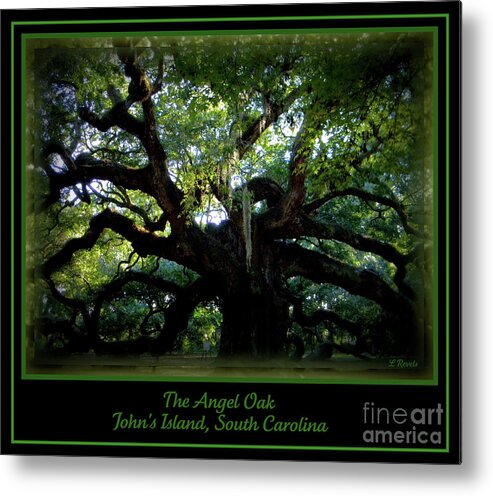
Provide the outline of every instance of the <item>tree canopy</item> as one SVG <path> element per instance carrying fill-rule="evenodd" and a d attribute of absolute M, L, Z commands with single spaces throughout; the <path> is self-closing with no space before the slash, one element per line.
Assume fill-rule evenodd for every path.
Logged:
<path fill-rule="evenodd" d="M 76 42 L 41 40 L 29 50 L 30 73 L 28 107 L 28 264 L 32 271 L 30 298 L 34 327 L 52 349 L 66 352 L 139 353 L 193 352 L 200 349 L 205 334 L 220 356 L 274 357 L 290 354 L 298 358 L 322 350 L 329 357 L 334 349 L 356 356 L 411 355 L 421 349 L 432 322 L 425 302 L 431 286 L 432 188 L 430 133 L 433 116 L 431 100 L 432 58 L 427 35 L 412 33 L 329 34 L 98 38 Z"/>

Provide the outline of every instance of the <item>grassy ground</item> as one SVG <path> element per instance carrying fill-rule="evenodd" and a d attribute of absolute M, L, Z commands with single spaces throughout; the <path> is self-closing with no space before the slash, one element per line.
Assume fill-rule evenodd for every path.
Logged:
<path fill-rule="evenodd" d="M 146 354 L 138 356 L 113 356 L 89 354 L 78 354 L 62 357 L 39 357 L 30 364 L 28 372 L 34 374 L 93 376 L 111 376 L 179 378 L 228 379 L 312 379 L 329 380 L 382 379 L 414 379 L 426 377 L 425 371 L 418 369 L 390 369 L 388 359 L 374 359 L 364 360 L 347 355 L 335 353 L 330 360 L 317 361 L 309 360 L 293 361 L 285 359 L 255 361 L 249 360 L 221 360 L 212 356 L 203 357 L 199 355 L 175 355 L 153 356 Z"/>

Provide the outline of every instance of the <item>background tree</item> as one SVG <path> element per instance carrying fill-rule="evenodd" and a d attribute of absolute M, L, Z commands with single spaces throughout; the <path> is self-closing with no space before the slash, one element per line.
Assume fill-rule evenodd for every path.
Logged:
<path fill-rule="evenodd" d="M 216 329 L 220 356 L 275 357 L 293 351 L 299 357 L 319 343 L 353 354 L 416 354 L 431 323 L 424 301 L 430 285 L 431 193 L 430 153 L 426 135 L 431 123 L 431 58 L 425 34 L 372 34 L 350 35 L 263 36 L 101 39 L 86 40 L 84 45 L 60 46 L 45 40 L 31 51 L 34 98 L 30 104 L 29 193 L 33 199 L 28 221 L 30 266 L 34 268 L 32 310 L 40 330 L 50 336 L 54 317 L 66 323 L 60 335 L 64 348 L 73 351 L 130 352 L 191 350 L 202 328 Z"/>

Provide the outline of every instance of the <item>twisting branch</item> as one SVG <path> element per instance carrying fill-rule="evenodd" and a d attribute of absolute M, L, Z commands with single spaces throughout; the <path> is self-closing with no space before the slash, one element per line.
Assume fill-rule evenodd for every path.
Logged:
<path fill-rule="evenodd" d="M 105 180 L 132 190 L 139 190 L 149 194 L 152 194 L 145 171 L 140 169 L 131 169 L 115 164 L 110 164 L 102 161 L 91 165 L 87 164 L 79 164 L 73 169 L 63 173 L 53 174 L 49 176 L 50 183 L 50 190 L 47 196 L 42 201 L 41 209 L 46 209 L 60 199 L 60 193 L 62 189 L 74 186 L 79 183 L 86 184 L 94 180 Z"/>
<path fill-rule="evenodd" d="M 304 215 L 300 217 L 300 221 L 292 224 L 293 231 L 288 234 L 293 235 L 296 231 L 296 238 L 301 235 L 323 239 L 333 239 L 344 243 L 358 250 L 375 254 L 394 264 L 397 269 L 397 274 L 394 280 L 397 286 L 407 297 L 414 298 L 414 292 L 404 281 L 406 274 L 406 265 L 414 259 L 415 255 L 414 251 L 404 254 L 400 253 L 395 247 L 388 243 L 363 235 L 354 232 L 334 222 L 327 224 L 322 224 L 315 221 L 308 216 Z"/>
<path fill-rule="evenodd" d="M 218 184 L 211 184 L 211 189 L 218 200 L 228 209 L 232 194 L 230 182 L 231 178 L 231 168 L 234 163 L 241 160 L 257 141 L 260 137 L 271 125 L 277 121 L 282 114 L 290 108 L 293 104 L 305 91 L 305 87 L 298 87 L 287 94 L 281 102 L 276 103 L 271 101 L 269 97 L 263 94 L 264 106 L 264 112 L 257 118 L 242 132 L 235 137 L 235 145 L 233 153 L 217 166 L 218 170 Z M 233 125 L 233 129 L 240 125 L 236 121 Z"/>
<path fill-rule="evenodd" d="M 292 243 L 276 243 L 276 255 L 287 277 L 298 275 L 319 283 L 329 283 L 340 287 L 355 295 L 360 295 L 373 301 L 392 314 L 410 315 L 410 319 L 414 317 L 415 309 L 411 300 L 394 290 L 382 279 L 376 274 L 368 270 L 359 270 L 347 264 L 341 262 L 329 256 L 304 248 Z"/>
<path fill-rule="evenodd" d="M 350 320 L 342 317 L 332 310 L 319 309 L 309 315 L 305 314 L 303 310 L 303 303 L 301 298 L 293 297 L 289 299 L 293 306 L 293 320 L 304 327 L 314 327 L 323 322 L 331 322 L 357 338 L 363 334 L 364 330 L 361 326 Z"/>
<path fill-rule="evenodd" d="M 122 208 L 126 208 L 140 216 L 144 222 L 145 227 L 152 232 L 165 229 L 167 218 L 166 213 L 162 213 L 157 221 L 152 221 L 146 210 L 132 203 L 125 190 L 121 189 L 114 193 L 122 199 L 120 199 L 103 195 L 95 188 L 89 184 L 89 188 L 94 195 L 99 199 L 101 203 L 108 203 L 113 204 Z"/>
<path fill-rule="evenodd" d="M 208 273 L 223 274 L 225 278 L 231 275 L 225 269 L 230 262 L 236 269 L 237 262 L 232 257 L 227 247 L 222 246 L 220 241 L 209 235 L 195 235 L 197 231 L 193 230 L 186 238 L 178 237 L 173 234 L 167 237 L 162 237 L 148 230 L 134 224 L 132 220 L 110 209 L 106 209 L 92 218 L 87 231 L 82 237 L 69 240 L 56 254 L 49 258 L 41 268 L 41 272 L 45 278 L 49 278 L 51 274 L 69 262 L 77 251 L 92 249 L 105 229 L 109 229 L 125 238 L 132 246 L 134 251 L 141 257 L 152 255 L 165 258 L 186 266 L 198 273 Z M 203 243 L 210 243 L 220 255 L 215 260 L 209 257 Z"/>
<path fill-rule="evenodd" d="M 143 122 L 134 117 L 128 113 L 129 105 L 127 101 L 118 101 L 113 107 L 100 117 L 98 115 L 86 108 L 79 109 L 79 117 L 86 122 L 97 129 L 102 132 L 107 132 L 112 126 L 117 126 L 140 139 L 142 139 L 144 132 L 144 127 Z"/>
<path fill-rule="evenodd" d="M 132 257 L 136 254 L 135 251 L 132 251 L 129 256 L 127 260 L 123 260 L 118 263 L 116 276 L 118 277 L 119 273 L 120 275 L 120 270 L 123 265 L 127 265 L 127 268 L 124 270 L 129 270 L 138 263 L 139 259 L 137 255 L 135 262 L 132 262 Z"/>
<path fill-rule="evenodd" d="M 238 158 L 240 161 L 245 154 L 259 138 L 265 130 L 267 130 L 273 123 L 277 121 L 282 114 L 302 95 L 302 88 L 297 88 L 288 93 L 281 103 L 274 103 L 268 98 L 264 96 L 264 110 L 263 114 L 250 124 L 250 125 L 236 140 L 236 147 Z"/>
<path fill-rule="evenodd" d="M 319 344 L 328 346 L 331 355 L 333 348 L 345 354 L 350 354 L 362 359 L 369 358 L 361 353 L 366 351 L 361 345 L 363 336 L 365 329 L 358 324 L 341 316 L 332 310 L 317 309 L 309 315 L 303 313 L 303 306 L 301 298 L 293 296 L 288 299 L 293 305 L 293 320 L 305 328 L 308 328 L 317 338 Z M 331 323 L 353 336 L 357 339 L 355 346 L 351 345 L 345 345 L 337 344 L 330 340 L 325 344 L 316 328 L 316 326 L 322 323 Z"/>
<path fill-rule="evenodd" d="M 175 299 L 165 311 L 165 326 L 159 338 L 161 350 L 171 351 L 174 344 L 179 333 L 185 330 L 187 327 L 189 319 L 194 309 L 202 302 L 214 299 L 218 293 L 218 289 L 214 280 L 206 278 L 199 278 L 194 281 L 177 293 Z"/>
<path fill-rule="evenodd" d="M 82 237 L 69 240 L 58 252 L 47 260 L 42 268 L 42 273 L 45 278 L 49 278 L 52 273 L 68 263 L 77 251 L 91 249 L 96 243 L 104 230 L 108 228 L 121 235 L 131 243 L 135 251 L 141 256 L 147 256 L 151 254 L 159 256 L 167 255 L 172 255 L 174 244 L 169 238 L 162 238 L 152 233 L 137 226 L 129 219 L 122 215 L 108 209 L 92 218 L 89 228 Z"/>
<path fill-rule="evenodd" d="M 182 292 L 183 288 L 174 282 L 158 277 L 150 275 L 144 272 L 134 271 L 128 271 L 118 277 L 106 285 L 98 292 L 94 301 L 94 305 L 93 316 L 99 315 L 104 302 L 116 297 L 128 283 L 136 282 L 150 286 L 152 286 L 166 293 L 177 294 Z"/>
<path fill-rule="evenodd" d="M 80 312 L 85 322 L 89 322 L 89 313 L 86 306 L 85 302 L 83 300 L 76 298 L 70 298 L 64 295 L 59 291 L 54 282 L 51 278 L 46 278 L 46 282 L 54 298 L 65 306 L 71 308 L 75 311 Z"/>
<path fill-rule="evenodd" d="M 354 196 L 359 198 L 364 201 L 375 202 L 392 208 L 397 214 L 401 220 L 405 232 L 412 235 L 419 235 L 418 231 L 410 225 L 407 213 L 399 202 L 390 198 L 380 195 L 373 194 L 358 188 L 351 187 L 338 191 L 334 191 L 323 197 L 305 205 L 302 210 L 306 213 L 310 213 L 319 209 L 328 202 L 335 198 L 346 196 Z"/>
<path fill-rule="evenodd" d="M 284 192 L 280 185 L 274 179 L 263 177 L 255 177 L 247 183 L 248 190 L 253 194 L 253 201 L 256 202 L 266 200 L 267 204 L 269 208 L 277 204 L 281 199 L 284 194 Z"/>
<path fill-rule="evenodd" d="M 76 166 L 74 161 L 68 149 L 60 143 L 52 142 L 48 142 L 43 148 L 42 154 L 45 161 L 51 154 L 57 154 L 61 159 L 66 166 L 68 170 L 76 170 Z M 43 168 L 49 177 L 50 177 L 56 173 L 47 165 Z"/>
<path fill-rule="evenodd" d="M 320 135 L 327 115 L 319 109 L 320 102 L 315 98 L 311 108 L 306 112 L 304 121 L 295 139 L 289 164 L 289 179 L 287 191 L 275 207 L 268 210 L 259 220 L 259 224 L 264 232 L 268 231 L 273 232 L 280 230 L 291 223 L 302 206 L 306 195 L 305 181 L 307 176 L 306 165 L 312 151 L 316 138 Z M 337 105 L 337 102 L 326 103 L 326 107 L 333 108 Z"/>
<path fill-rule="evenodd" d="M 169 176 L 167 156 L 158 136 L 152 100 L 153 89 L 158 91 L 163 67 L 159 67 L 160 73 L 155 85 L 151 84 L 144 70 L 139 64 L 134 52 L 128 49 L 121 49 L 119 55 L 126 75 L 130 80 L 128 87 L 128 97 L 124 100 L 120 100 L 117 92 L 112 92 L 113 107 L 101 116 L 98 115 L 86 108 L 80 108 L 79 117 L 102 132 L 107 132 L 111 127 L 116 126 L 137 137 L 145 149 L 149 159 L 149 166 L 144 169 L 148 187 L 138 188 L 150 194 L 155 198 L 162 209 L 167 212 L 171 225 L 177 231 L 184 230 L 185 217 L 181 215 L 182 211 L 181 203 L 183 195 Z M 143 122 L 136 118 L 128 112 L 131 106 L 137 102 L 141 103 L 144 114 Z"/>
<path fill-rule="evenodd" d="M 158 72 L 157 77 L 153 84 L 152 93 L 152 95 L 156 94 L 162 90 L 164 74 L 164 57 L 159 58 L 158 68 Z"/>

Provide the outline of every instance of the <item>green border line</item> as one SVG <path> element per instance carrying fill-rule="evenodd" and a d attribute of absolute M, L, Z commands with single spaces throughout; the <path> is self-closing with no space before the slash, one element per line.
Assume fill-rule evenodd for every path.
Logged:
<path fill-rule="evenodd" d="M 349 378 L 343 379 L 307 378 L 298 379 L 292 378 L 252 377 L 224 377 L 202 376 L 179 376 L 135 375 L 113 375 L 67 374 L 62 375 L 42 374 L 27 374 L 23 379 L 32 380 L 89 381 L 128 382 L 163 382 L 184 383 L 188 382 L 203 383 L 241 383 L 264 384 L 290 384 L 355 385 L 416 386 L 436 386 L 432 379 L 424 379 L 418 383 L 413 379 L 353 379 Z"/>
<path fill-rule="evenodd" d="M 78 24 L 82 25 L 89 24 L 118 24 L 145 23 L 149 24 L 164 23 L 170 24 L 174 23 L 213 22 L 234 22 L 255 21 L 270 22 L 268 21 L 317 20 L 348 20 L 355 19 L 359 20 L 368 19 L 416 19 L 439 18 L 448 17 L 449 14 L 438 14 L 407 14 L 365 15 L 341 15 L 289 16 L 252 17 L 214 18 L 197 18 L 155 19 L 137 19 L 97 20 L 81 20 L 59 21 L 19 21 L 11 23 L 15 25 L 71 25 Z"/>
<path fill-rule="evenodd" d="M 285 450 L 330 451 L 339 451 L 380 452 L 382 451 L 395 452 L 434 453 L 447 453 L 448 449 L 420 448 L 390 448 L 384 449 L 377 447 L 356 447 L 334 446 L 296 445 L 240 445 L 226 444 L 178 443 L 160 443 L 130 442 L 111 442 L 71 441 L 49 441 L 40 440 L 36 441 L 16 441 L 15 444 L 22 445 L 30 444 L 37 445 L 84 446 L 126 447 L 149 447 L 160 448 L 164 447 L 173 448 L 196 448 L 243 449 Z"/>
<path fill-rule="evenodd" d="M 439 314 L 438 310 L 439 294 L 439 249 L 440 245 L 439 234 L 439 220 L 438 216 L 439 208 L 439 193 L 438 189 L 439 179 L 439 100 L 438 89 L 439 85 L 438 70 L 439 61 L 438 38 L 438 30 L 436 29 L 433 34 L 433 64 L 434 68 L 433 75 L 433 116 L 432 120 L 433 124 L 433 143 L 432 147 L 433 151 L 433 217 L 433 320 L 433 361 L 434 365 L 433 378 L 436 383 L 438 383 L 438 364 L 439 360 L 438 345 Z"/>
<path fill-rule="evenodd" d="M 60 445 L 155 447 L 220 448 L 290 450 L 304 450 L 385 452 L 449 453 L 449 440 L 450 430 L 449 395 L 450 379 L 449 368 L 449 347 L 450 343 L 449 328 L 449 240 L 449 203 L 446 207 L 446 347 L 446 402 L 447 410 L 446 449 L 320 446 L 258 445 L 200 444 L 165 443 L 60 441 L 36 440 L 38 441 L 14 440 L 14 312 L 14 282 L 13 271 L 11 283 L 12 295 L 11 310 L 12 314 L 11 333 L 11 374 L 11 443 L 22 445 Z M 28 21 L 11 23 L 11 98 L 11 123 L 14 130 L 14 32 L 16 26 L 41 25 L 151 23 L 253 21 L 348 19 L 395 19 L 446 18 L 446 200 L 450 200 L 449 191 L 449 103 L 449 14 L 409 14 L 405 15 L 316 16 L 270 17 L 261 18 L 247 17 L 235 18 L 136 20 L 116 20 L 106 21 L 100 20 L 66 21 Z M 11 261 L 13 266 L 15 261 L 14 248 L 14 146 L 14 134 L 12 130 L 11 143 L 11 167 L 12 171 L 11 186 L 12 197 L 11 228 Z M 438 51 L 437 40 L 438 26 L 430 26 L 430 29 L 416 27 L 414 31 L 434 31 L 434 83 L 433 98 L 437 107 L 437 79 Z M 396 380 L 389 383 L 400 385 L 411 384 L 415 385 L 436 384 L 436 378 L 437 338 L 434 330 L 434 356 L 433 381 L 422 381 L 417 383 L 410 380 Z M 224 379 L 190 377 L 182 380 L 197 382 L 225 382 Z M 323 384 L 373 384 L 373 381 L 355 382 L 349 379 L 337 382 L 326 382 L 322 378 Z M 129 377 L 115 377 L 87 376 L 88 380 L 129 380 Z M 293 383 L 292 379 L 275 381 L 267 378 L 254 378 L 251 383 L 274 382 Z M 37 37 L 22 34 L 22 69 L 25 64 L 25 39 Z M 147 381 L 151 380 L 166 381 L 171 379 L 162 377 L 156 378 L 132 376 L 132 380 Z M 25 137 L 25 105 L 22 110 L 21 121 L 23 129 L 21 136 Z M 77 37 L 74 33 L 66 34 L 56 33 L 48 37 Z M 22 250 L 24 258 L 21 262 L 21 271 L 25 276 L 25 246 Z M 45 375 L 38 375 L 37 378 L 62 379 L 58 376 Z M 25 354 L 23 352 L 22 379 L 25 379 Z M 71 375 L 62 378 L 68 380 L 76 380 L 84 377 Z M 25 78 L 22 77 L 21 95 L 25 96 Z M 25 164 L 25 145 L 21 153 L 21 163 Z M 25 307 L 25 291 L 22 297 L 21 307 Z M 90 37 L 101 37 L 100 33 L 91 33 Z M 438 146 L 433 158 L 436 164 L 438 152 Z M 330 27 L 312 32 L 330 31 Z M 24 183 L 21 188 L 24 201 L 25 189 Z M 25 201 L 20 210 L 25 215 Z M 25 231 L 23 230 L 20 241 L 25 240 Z M 392 28 L 386 29 L 380 27 L 380 31 L 392 31 Z M 361 28 L 360 31 L 376 30 L 369 28 Z M 25 318 L 21 317 L 21 325 L 25 325 Z M 389 384 L 384 381 L 378 381 L 379 385 Z M 225 34 L 225 31 L 218 31 L 213 34 Z M 231 378 L 231 381 L 239 382 L 239 378 Z M 180 382 L 175 378 L 171 378 L 172 382 Z M 301 383 L 313 383 L 301 379 Z M 438 135 L 436 123 L 434 134 Z M 132 36 L 127 31 L 123 36 Z M 288 30 L 281 30 L 285 34 L 289 34 Z M 22 172 L 23 183 L 26 173 Z M 79 35 L 89 37 L 88 33 Z M 343 32 L 335 27 L 334 31 Z M 230 34 L 239 34 L 236 30 Z M 22 224 L 25 230 L 25 219 Z M 194 32 L 198 35 L 206 33 Z M 434 167 L 436 175 L 438 167 Z M 407 31 L 401 28 L 400 32 Z M 434 139 L 436 147 L 438 142 Z"/>
<path fill-rule="evenodd" d="M 21 212 L 20 242 L 21 244 L 21 276 L 23 283 L 23 289 L 21 293 L 21 314 L 20 319 L 22 332 L 21 333 L 21 371 L 26 371 L 26 355 L 27 351 L 26 344 L 26 303 L 27 299 L 26 280 L 26 267 L 27 261 L 26 257 L 27 253 L 26 246 L 27 235 L 26 214 L 26 204 L 27 198 L 26 194 L 27 190 L 26 185 L 26 166 L 27 168 L 26 156 L 26 83 L 25 71 L 26 65 L 26 43 L 25 39 L 21 38 L 21 69 L 22 73 L 21 80 L 21 100 L 23 107 L 20 117 L 21 125 L 21 141 L 22 145 L 20 150 L 21 164 L 20 177 L 21 175 L 21 196 L 22 200 L 20 208 Z"/>
<path fill-rule="evenodd" d="M 111 38 L 141 36 L 165 37 L 180 36 L 238 36 L 250 35 L 275 34 L 294 35 L 302 33 L 307 34 L 319 34 L 323 32 L 338 33 L 356 33 L 379 32 L 392 33 L 415 32 L 432 32 L 435 28 L 416 26 L 418 27 L 406 27 L 400 28 L 383 28 L 375 27 L 361 28 L 357 27 L 353 28 L 316 28 L 294 29 L 243 29 L 240 31 L 232 29 L 226 30 L 199 30 L 193 31 L 193 35 L 188 31 L 135 31 L 95 33 L 85 32 L 63 33 L 39 33 L 23 34 L 22 37 L 28 39 L 48 39 L 101 38 Z"/>

